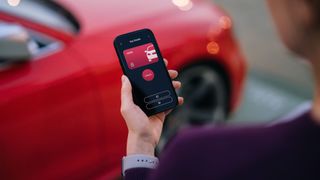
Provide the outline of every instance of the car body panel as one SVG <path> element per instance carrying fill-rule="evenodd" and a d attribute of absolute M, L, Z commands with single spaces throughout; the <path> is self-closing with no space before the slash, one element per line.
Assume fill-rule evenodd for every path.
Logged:
<path fill-rule="evenodd" d="M 75 35 L 71 34 L 61 31 L 56 30 L 35 22 L 29 21 L 21 17 L 16 16 L 9 14 L 0 11 L 0 20 L 11 23 L 18 23 L 23 26 L 25 27 L 33 30 L 47 35 L 48 36 L 50 36 L 64 42 L 64 43 L 68 43 L 72 41 L 74 36 Z"/>
<path fill-rule="evenodd" d="M 69 51 L 64 51 L 37 61 L 19 65 L 8 69 L 0 73 L 0 99 L 1 119 L 0 134 L 1 140 L 0 144 L 5 146 L 1 148 L 2 164 L 1 168 L 5 169 L 10 168 L 5 172 L 21 178 L 27 177 L 39 179 L 47 177 L 65 177 L 65 170 L 72 167 L 75 175 L 79 173 L 85 164 L 90 170 L 91 165 L 97 165 L 100 161 L 100 146 L 101 132 L 98 120 L 97 103 L 98 99 L 96 89 L 92 83 L 92 78 L 88 73 L 86 67 L 77 62 L 74 56 L 70 56 Z M 78 177 L 85 177 L 86 173 L 82 176 Z"/>
<path fill-rule="evenodd" d="M 169 60 L 169 68 L 180 70 L 192 64 L 200 63 L 204 61 L 213 62 L 221 65 L 228 76 L 230 87 L 230 111 L 234 110 L 239 102 L 246 70 L 245 61 L 233 36 L 231 27 L 225 28 L 221 22 L 221 18 L 229 16 L 219 8 L 204 1 L 194 1 L 194 7 L 188 11 L 181 11 L 168 0 L 149 1 L 145 0 L 131 1 L 113 1 L 58 0 L 65 8 L 71 11 L 79 21 L 81 29 L 78 35 L 67 34 L 24 19 L 5 14 L 0 12 L 0 19 L 9 22 L 15 22 L 64 42 L 65 46 L 61 51 L 26 63 L 0 70 L 0 111 L 1 117 L 0 136 L 1 154 L 2 166 L 4 177 L 22 179 L 86 179 L 99 178 L 110 179 L 120 176 L 121 158 L 125 153 L 127 129 L 120 113 L 120 79 L 122 72 L 113 45 L 113 40 L 117 35 L 143 28 L 149 28 L 154 32 L 163 55 Z M 212 54 L 208 53 L 208 45 L 211 41 L 219 44 L 219 52 Z"/>

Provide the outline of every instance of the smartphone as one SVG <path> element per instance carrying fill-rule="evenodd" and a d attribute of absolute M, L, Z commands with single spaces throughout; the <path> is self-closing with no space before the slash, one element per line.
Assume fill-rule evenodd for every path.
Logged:
<path fill-rule="evenodd" d="M 149 116 L 175 108 L 178 103 L 178 98 L 164 62 L 154 35 L 152 31 L 147 29 L 140 30 L 121 35 L 115 38 L 114 45 L 116 51 L 124 74 L 128 77 L 132 85 L 133 99 L 136 105 L 137 105 Z"/>

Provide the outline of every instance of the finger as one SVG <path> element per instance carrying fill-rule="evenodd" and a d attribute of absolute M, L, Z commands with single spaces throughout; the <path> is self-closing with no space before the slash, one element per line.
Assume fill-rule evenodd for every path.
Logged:
<path fill-rule="evenodd" d="M 129 79 L 124 75 L 122 76 L 122 80 L 121 97 L 121 109 L 123 109 L 129 106 L 134 104 L 133 102 L 132 93 L 132 89 Z"/>
<path fill-rule="evenodd" d="M 165 119 L 166 114 L 164 113 L 166 112 L 163 112 L 156 114 L 152 116 L 151 117 L 150 121 L 151 119 L 155 120 L 159 120 L 163 123 Z"/>
<path fill-rule="evenodd" d="M 166 66 L 167 68 L 168 64 L 168 61 L 165 59 L 163 59 Z"/>
<path fill-rule="evenodd" d="M 172 112 L 172 109 L 170 110 L 165 111 L 165 114 L 166 116 Z"/>
<path fill-rule="evenodd" d="M 182 97 L 178 97 L 178 104 L 181 105 L 184 103 L 184 98 Z M 172 112 L 172 109 L 165 111 L 165 114 L 166 116 Z"/>
<path fill-rule="evenodd" d="M 168 70 L 169 75 L 171 79 L 174 79 L 178 77 L 178 71 L 174 70 Z"/>
<path fill-rule="evenodd" d="M 184 102 L 184 98 L 182 97 L 178 97 L 179 106 L 180 104 L 181 106 Z"/>
<path fill-rule="evenodd" d="M 176 89 L 180 89 L 181 87 L 181 82 L 179 81 L 172 81 L 173 87 Z"/>

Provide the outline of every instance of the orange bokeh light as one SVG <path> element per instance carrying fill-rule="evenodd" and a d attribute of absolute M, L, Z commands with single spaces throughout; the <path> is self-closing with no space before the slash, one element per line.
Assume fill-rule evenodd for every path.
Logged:
<path fill-rule="evenodd" d="M 207 49 L 208 53 L 213 54 L 218 54 L 220 52 L 220 48 L 219 44 L 213 41 L 211 43 L 210 41 L 207 45 Z"/>
<path fill-rule="evenodd" d="M 222 16 L 221 18 L 220 16 L 219 23 L 222 29 L 230 29 L 232 26 L 232 21 L 229 17 L 225 16 Z"/>

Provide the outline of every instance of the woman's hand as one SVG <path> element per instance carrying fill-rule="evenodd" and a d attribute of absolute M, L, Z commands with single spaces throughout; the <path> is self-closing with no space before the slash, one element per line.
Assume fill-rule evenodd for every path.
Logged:
<path fill-rule="evenodd" d="M 132 88 L 129 79 L 123 75 L 122 78 L 121 101 L 121 113 L 126 122 L 128 128 L 127 151 L 127 155 L 134 154 L 141 154 L 150 155 L 154 156 L 154 152 L 155 148 L 159 141 L 161 134 L 165 117 L 171 112 L 170 110 L 165 112 L 160 113 L 149 117 L 133 102 L 132 93 Z M 168 70 L 171 79 L 175 79 L 178 75 L 178 72 L 174 70 Z M 175 89 L 179 89 L 181 87 L 181 83 L 178 81 L 172 81 L 173 85 Z M 183 104 L 183 97 L 178 97 L 179 105 Z M 167 60 L 164 60 L 167 67 L 168 62 Z"/>

